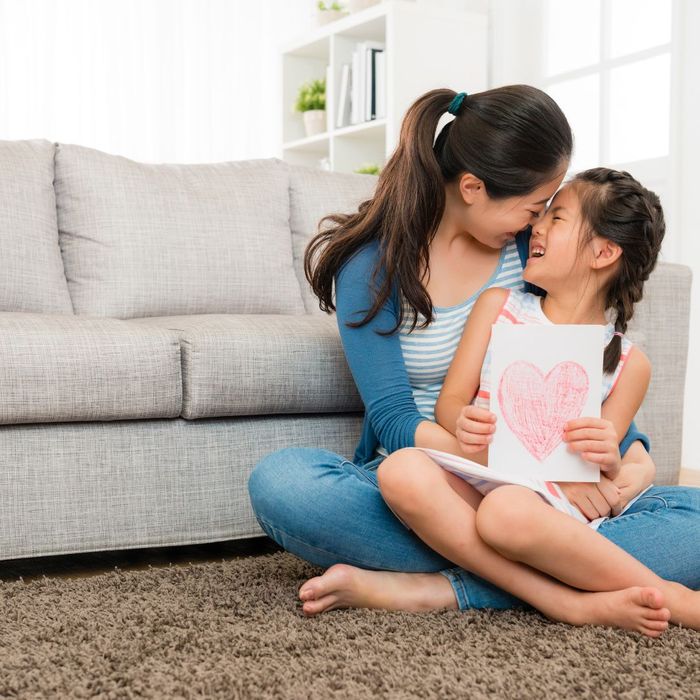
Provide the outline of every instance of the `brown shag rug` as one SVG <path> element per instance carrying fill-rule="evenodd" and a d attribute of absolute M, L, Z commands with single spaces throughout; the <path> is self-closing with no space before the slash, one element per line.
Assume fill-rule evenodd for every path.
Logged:
<path fill-rule="evenodd" d="M 127 571 L 119 569 L 87 578 L 0 581 L 0 698 L 132 698 L 136 697 L 183 698 L 484 698 L 594 697 L 599 698 L 697 698 L 700 691 L 700 633 L 673 627 L 661 640 L 652 641 L 630 633 L 600 628 L 576 628 L 550 623 L 536 614 L 521 612 L 448 612 L 417 614 L 348 610 L 334 611 L 316 618 L 304 618 L 295 597 L 300 583 L 321 571 L 289 554 L 281 553 L 183 566 Z"/>

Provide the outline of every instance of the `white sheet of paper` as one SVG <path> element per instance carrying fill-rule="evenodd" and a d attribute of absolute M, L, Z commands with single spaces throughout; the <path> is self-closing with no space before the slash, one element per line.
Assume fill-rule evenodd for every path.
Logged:
<path fill-rule="evenodd" d="M 525 473 L 547 481 L 574 481 L 597 482 L 600 478 L 599 466 L 584 461 L 577 453 L 570 452 L 562 439 L 563 425 L 568 420 L 580 417 L 600 417 L 602 390 L 602 370 L 604 325 L 577 325 L 497 324 L 492 327 L 491 386 L 490 410 L 497 415 L 497 428 L 489 450 L 489 465 L 501 472 Z"/>

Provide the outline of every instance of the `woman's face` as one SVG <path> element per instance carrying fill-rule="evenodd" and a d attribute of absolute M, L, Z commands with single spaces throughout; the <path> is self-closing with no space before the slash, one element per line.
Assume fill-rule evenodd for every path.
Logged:
<path fill-rule="evenodd" d="M 557 175 L 527 195 L 510 197 L 503 199 L 495 199 L 488 196 L 482 183 L 480 189 L 469 193 L 470 200 L 464 214 L 466 230 L 477 240 L 485 246 L 497 249 L 502 247 L 514 239 L 518 232 L 535 223 L 544 210 L 546 204 L 552 197 L 560 186 L 566 171 L 566 166 Z"/>

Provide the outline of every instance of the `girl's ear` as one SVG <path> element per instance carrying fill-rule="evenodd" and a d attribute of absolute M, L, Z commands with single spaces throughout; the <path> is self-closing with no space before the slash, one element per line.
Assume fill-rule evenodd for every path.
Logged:
<path fill-rule="evenodd" d="M 485 192 L 484 182 L 473 174 L 469 173 L 465 173 L 460 177 L 459 186 L 461 195 L 466 204 L 474 204 L 479 198 L 484 196 Z"/>
<path fill-rule="evenodd" d="M 592 264 L 593 269 L 602 269 L 610 267 L 619 259 L 622 254 L 622 248 L 618 245 L 608 239 L 597 236 L 595 236 L 592 242 L 594 257 Z"/>

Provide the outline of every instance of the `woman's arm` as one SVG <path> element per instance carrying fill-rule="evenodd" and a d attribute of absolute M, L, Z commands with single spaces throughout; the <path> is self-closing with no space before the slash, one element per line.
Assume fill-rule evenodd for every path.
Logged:
<path fill-rule="evenodd" d="M 618 514 L 626 505 L 633 498 L 653 483 L 656 475 L 656 466 L 641 441 L 635 441 L 630 446 L 624 456 L 620 472 L 614 482 L 620 491 L 619 502 L 612 510 L 614 515 Z"/>
<path fill-rule="evenodd" d="M 382 335 L 376 331 L 390 331 L 396 324 L 398 314 L 396 299 L 390 297 L 372 321 L 360 327 L 348 327 L 347 323 L 362 320 L 374 302 L 373 288 L 382 280 L 373 281 L 372 277 L 378 257 L 378 243 L 372 243 L 361 249 L 342 266 L 335 279 L 336 314 L 341 340 L 346 358 L 376 436 L 389 453 L 405 447 L 422 446 L 460 454 L 457 440 L 440 426 L 424 418 L 417 409 L 406 370 L 398 334 Z"/>
<path fill-rule="evenodd" d="M 491 327 L 509 295 L 509 290 L 500 288 L 492 288 L 485 291 L 479 296 L 465 325 L 461 339 L 449 368 L 435 406 L 435 416 L 438 423 L 453 434 L 456 429 L 456 422 L 464 406 L 470 404 L 474 398 L 479 387 L 481 371 L 491 336 Z"/>

